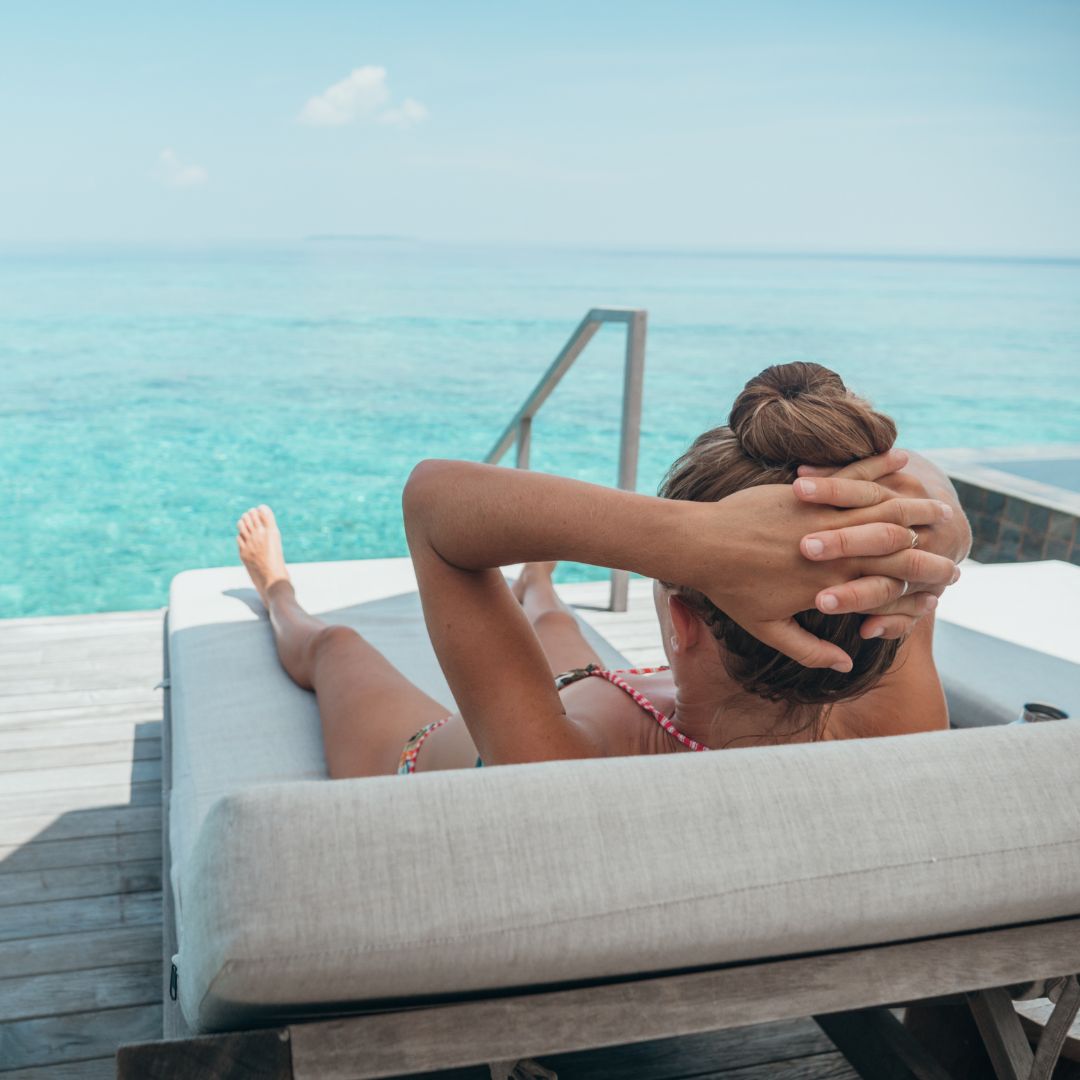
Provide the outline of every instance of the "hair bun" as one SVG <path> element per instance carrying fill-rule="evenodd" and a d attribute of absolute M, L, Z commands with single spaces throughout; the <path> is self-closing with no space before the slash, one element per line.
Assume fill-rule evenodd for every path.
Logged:
<path fill-rule="evenodd" d="M 743 452 L 750 458 L 772 467 L 794 467 L 799 464 L 842 465 L 889 450 L 897 437 L 893 421 L 850 392 L 836 373 L 816 363 L 794 362 L 770 367 L 748 382 L 734 403 L 728 422 Z"/>

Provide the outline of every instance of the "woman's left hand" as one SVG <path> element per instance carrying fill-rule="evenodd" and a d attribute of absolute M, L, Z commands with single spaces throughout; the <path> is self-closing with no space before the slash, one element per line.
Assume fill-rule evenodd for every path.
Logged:
<path fill-rule="evenodd" d="M 959 561 L 970 547 L 971 532 L 948 478 L 924 458 L 912 461 L 908 453 L 898 449 L 854 463 L 842 469 L 800 465 L 798 478 L 793 485 L 796 496 L 804 502 L 850 508 L 875 505 L 894 498 L 940 498 L 952 512 L 941 522 L 906 530 L 911 545 Z M 937 607 L 938 598 L 949 585 L 927 586 L 907 592 L 899 599 L 876 608 L 866 607 L 867 587 L 857 582 L 843 588 L 828 590 L 840 599 L 835 613 L 858 611 L 870 614 L 859 631 L 863 637 L 899 638 L 911 632 L 918 621 Z M 800 546 L 805 556 L 816 561 L 864 555 L 885 555 L 896 551 L 903 539 L 895 526 L 874 523 L 806 535 Z M 961 572 L 957 569 L 953 578 L 954 584 Z"/>

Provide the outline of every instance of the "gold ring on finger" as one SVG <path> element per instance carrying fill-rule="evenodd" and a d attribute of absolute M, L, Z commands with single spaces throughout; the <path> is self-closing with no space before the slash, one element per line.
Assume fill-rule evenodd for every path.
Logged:
<path fill-rule="evenodd" d="M 911 534 L 911 539 L 910 548 L 914 548 L 918 547 L 919 541 L 919 536 L 915 529 L 909 527 L 909 531 Z"/>

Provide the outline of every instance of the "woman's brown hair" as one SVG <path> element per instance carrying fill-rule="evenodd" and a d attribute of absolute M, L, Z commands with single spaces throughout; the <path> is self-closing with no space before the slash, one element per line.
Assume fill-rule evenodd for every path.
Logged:
<path fill-rule="evenodd" d="M 749 381 L 733 405 L 728 425 L 707 431 L 672 465 L 658 492 L 664 498 L 714 502 L 746 487 L 790 483 L 796 478 L 798 464 L 841 466 L 891 449 L 896 437 L 895 422 L 850 392 L 837 374 L 817 363 L 797 362 L 771 366 Z M 887 672 L 895 660 L 899 641 L 860 638 L 861 615 L 828 616 L 813 609 L 796 615 L 797 622 L 815 635 L 836 644 L 853 658 L 852 672 L 806 668 L 754 638 L 697 591 L 675 586 L 672 591 L 701 617 L 722 647 L 721 654 L 729 675 L 745 690 L 772 701 L 785 702 L 805 719 L 799 731 L 822 720 L 826 706 L 864 694 Z"/>

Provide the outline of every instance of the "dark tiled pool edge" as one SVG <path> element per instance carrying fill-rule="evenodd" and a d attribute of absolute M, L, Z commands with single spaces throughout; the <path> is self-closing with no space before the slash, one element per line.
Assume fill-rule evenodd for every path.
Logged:
<path fill-rule="evenodd" d="M 1013 562 L 1055 559 L 1080 564 L 1080 532 L 1077 515 L 1063 510 L 1053 510 L 1015 495 L 984 487 L 954 477 L 953 481 L 963 507 L 969 519 L 973 534 L 972 558 L 979 562 Z"/>
<path fill-rule="evenodd" d="M 1029 480 L 994 468 L 996 462 L 1018 454 L 1017 447 L 1007 451 L 940 450 L 927 453 L 952 479 L 973 531 L 972 559 L 987 563 L 1018 562 L 1054 559 L 1080 565 L 1080 497 L 1074 492 Z M 1078 456 L 1076 447 L 1031 447 L 1020 450 L 1023 456 L 1034 458 L 1039 455 L 1051 460 L 1060 455 L 1071 459 Z"/>

